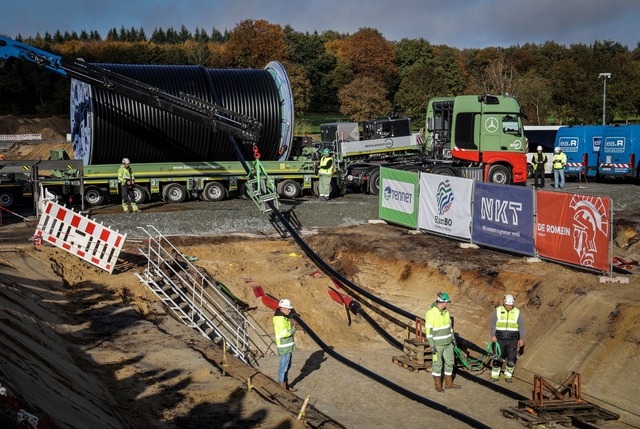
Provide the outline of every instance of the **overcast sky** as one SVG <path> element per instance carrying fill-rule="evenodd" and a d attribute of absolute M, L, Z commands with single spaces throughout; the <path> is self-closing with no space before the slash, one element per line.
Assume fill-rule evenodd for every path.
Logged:
<path fill-rule="evenodd" d="M 178 31 L 183 24 L 192 32 L 198 27 L 210 34 L 212 28 L 232 30 L 240 21 L 247 19 L 264 19 L 274 24 L 291 25 L 296 31 L 307 32 L 332 30 L 352 34 L 362 27 L 376 28 L 389 40 L 424 38 L 433 44 L 442 44 L 459 48 L 506 47 L 529 42 L 540 44 L 550 40 L 568 46 L 575 43 L 591 44 L 597 40 L 614 40 L 634 50 L 640 38 L 640 1 L 635 0 L 349 0 L 101 0 L 9 0 L 0 7 L 0 33 L 13 37 L 19 34 L 25 37 L 46 33 L 97 30 L 104 39 L 110 28 L 143 28 L 149 37 L 155 28 L 166 29 L 171 26 Z"/>

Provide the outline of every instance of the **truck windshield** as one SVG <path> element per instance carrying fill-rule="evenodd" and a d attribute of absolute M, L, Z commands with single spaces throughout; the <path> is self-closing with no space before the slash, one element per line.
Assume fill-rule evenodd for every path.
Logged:
<path fill-rule="evenodd" d="M 503 130 L 504 133 L 519 136 L 521 135 L 521 131 L 519 122 L 517 116 L 507 115 L 502 118 Z"/>

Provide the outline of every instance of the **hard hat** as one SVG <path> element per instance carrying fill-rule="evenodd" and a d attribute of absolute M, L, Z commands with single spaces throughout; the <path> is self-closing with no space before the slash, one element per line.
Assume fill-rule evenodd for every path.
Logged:
<path fill-rule="evenodd" d="M 543 147 L 539 145 L 538 147 L 537 145 L 537 151 L 542 151 L 543 149 Z"/>
<path fill-rule="evenodd" d="M 504 296 L 504 300 L 503 301 L 505 305 L 514 305 L 515 303 L 515 299 L 512 294 L 508 294 Z"/>
<path fill-rule="evenodd" d="M 326 155 L 329 154 L 329 150 L 330 149 L 326 148 L 322 151 L 322 155 Z"/>
<path fill-rule="evenodd" d="M 125 164 L 130 164 L 130 160 L 127 158 L 123 158 L 122 163 Z"/>
<path fill-rule="evenodd" d="M 560 147 L 556 147 L 555 150 L 556 153 L 560 153 L 561 152 L 561 148 Z"/>
<path fill-rule="evenodd" d="M 279 301 L 278 305 L 280 308 L 293 309 L 293 305 L 291 303 L 289 299 L 283 299 Z"/>
<path fill-rule="evenodd" d="M 437 302 L 442 302 L 449 303 L 451 302 L 448 294 L 443 292 L 438 292 L 437 295 Z"/>

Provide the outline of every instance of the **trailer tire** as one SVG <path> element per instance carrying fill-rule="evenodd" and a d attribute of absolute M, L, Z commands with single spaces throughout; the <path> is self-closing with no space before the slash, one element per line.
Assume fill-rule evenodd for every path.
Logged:
<path fill-rule="evenodd" d="M 150 195 L 147 189 L 147 188 L 137 184 L 134 184 L 132 190 L 133 188 L 134 198 L 134 202 L 137 204 L 142 204 L 146 202 L 150 199 Z"/>
<path fill-rule="evenodd" d="M 213 202 L 221 201 L 227 198 L 227 190 L 223 184 L 217 181 L 213 181 L 206 184 L 203 190 L 202 194 L 205 200 Z"/>
<path fill-rule="evenodd" d="M 168 185 L 163 189 L 163 197 L 164 201 L 174 204 L 181 203 L 186 199 L 187 195 L 186 190 L 184 186 L 178 183 L 172 183 Z"/>
<path fill-rule="evenodd" d="M 532 179 L 534 175 L 534 170 L 532 165 L 528 164 L 527 167 L 527 179 Z"/>
<path fill-rule="evenodd" d="M 301 188 L 300 184 L 296 181 L 291 179 L 287 179 L 282 181 L 277 184 L 277 191 L 278 195 L 284 198 L 294 199 L 299 197 L 301 194 Z"/>
<path fill-rule="evenodd" d="M 10 207 L 14 204 L 15 200 L 13 193 L 8 191 L 3 191 L 1 192 L 0 193 L 0 206 L 6 207 Z"/>
<path fill-rule="evenodd" d="M 488 181 L 493 183 L 500 184 L 510 184 L 512 180 L 511 173 L 508 167 L 501 165 L 497 164 L 490 167 L 488 174 Z"/>
<path fill-rule="evenodd" d="M 454 176 L 455 178 L 456 174 L 455 171 L 451 168 L 447 167 L 437 167 L 430 172 L 433 174 L 435 174 L 447 176 Z"/>
<path fill-rule="evenodd" d="M 103 204 L 105 200 L 104 192 L 99 187 L 95 186 L 90 186 L 85 189 L 84 195 L 84 199 L 86 203 L 90 206 L 99 206 Z"/>
<path fill-rule="evenodd" d="M 368 185 L 369 193 L 373 195 L 379 195 L 380 191 L 380 169 L 376 167 L 371 173 L 368 178 Z"/>

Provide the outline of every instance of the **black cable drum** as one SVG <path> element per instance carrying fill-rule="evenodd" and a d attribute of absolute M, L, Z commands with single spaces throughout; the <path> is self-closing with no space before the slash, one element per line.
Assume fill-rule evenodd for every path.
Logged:
<path fill-rule="evenodd" d="M 233 161 L 238 159 L 225 132 L 214 132 L 207 127 L 98 87 L 73 79 L 71 89 L 71 125 L 75 159 L 84 159 L 85 165 L 108 164 L 118 164 L 125 156 L 135 163 L 170 162 Z M 207 69 L 201 66 L 141 65 L 101 64 L 99 66 L 158 88 L 177 97 L 182 92 L 256 119 L 263 125 L 258 143 L 261 160 L 286 160 L 291 145 L 293 122 L 293 107 L 288 78 L 281 64 L 272 61 L 265 69 Z M 252 144 L 243 144 L 236 138 L 245 159 L 253 159 Z"/>

